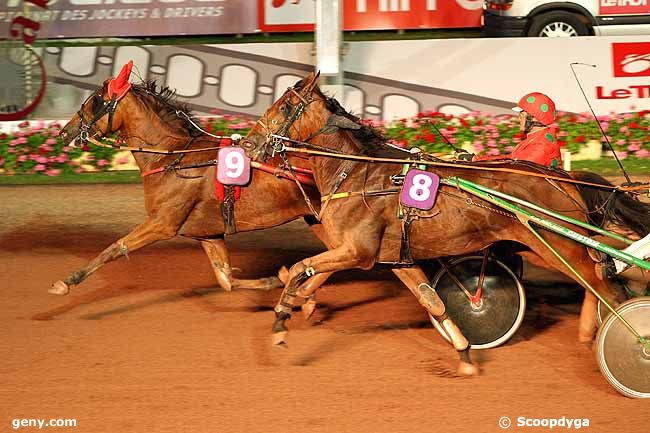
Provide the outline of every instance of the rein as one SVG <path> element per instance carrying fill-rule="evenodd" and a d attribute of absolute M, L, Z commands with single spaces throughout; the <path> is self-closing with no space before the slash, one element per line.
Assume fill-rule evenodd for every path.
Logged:
<path fill-rule="evenodd" d="M 634 192 L 648 189 L 648 185 L 616 186 L 605 185 L 558 176 L 547 175 L 521 170 L 495 167 L 477 166 L 465 164 L 439 162 L 435 161 L 394 158 L 374 157 L 344 153 L 339 153 L 287 146 L 284 146 L 282 151 L 290 152 L 341 159 L 360 161 L 384 163 L 407 164 L 411 164 L 415 163 L 430 166 L 486 171 L 502 172 L 525 175 L 531 177 L 536 177 L 574 184 L 584 185 L 604 189 L 614 190 L 626 192 Z M 296 140 L 290 139 L 292 143 L 310 145 L 310 143 L 304 143 Z"/>

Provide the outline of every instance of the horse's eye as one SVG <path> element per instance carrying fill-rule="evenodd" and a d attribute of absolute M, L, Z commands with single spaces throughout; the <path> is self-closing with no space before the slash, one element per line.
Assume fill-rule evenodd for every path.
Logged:
<path fill-rule="evenodd" d="M 288 105 L 287 104 L 283 104 L 280 108 L 280 110 L 283 114 L 287 115 L 290 111 L 290 109 Z"/>

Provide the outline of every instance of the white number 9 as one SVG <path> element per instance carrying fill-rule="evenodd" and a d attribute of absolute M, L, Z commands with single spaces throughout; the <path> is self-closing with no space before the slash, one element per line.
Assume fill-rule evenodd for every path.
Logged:
<path fill-rule="evenodd" d="M 418 174 L 413 177 L 412 181 L 412 185 L 409 189 L 409 197 L 414 200 L 422 202 L 428 200 L 431 194 L 430 188 L 433 182 L 431 178 L 422 174 Z"/>
<path fill-rule="evenodd" d="M 226 156 L 225 160 L 226 168 L 225 175 L 230 178 L 236 178 L 240 177 L 243 173 L 245 166 L 244 159 L 241 153 L 237 152 L 229 152 Z"/>

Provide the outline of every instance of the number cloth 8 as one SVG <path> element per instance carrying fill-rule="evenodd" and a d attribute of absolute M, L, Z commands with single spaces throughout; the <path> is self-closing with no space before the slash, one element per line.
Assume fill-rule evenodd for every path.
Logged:
<path fill-rule="evenodd" d="M 423 210 L 428 210 L 433 207 L 439 186 L 439 176 L 433 173 L 417 169 L 410 169 L 406 175 L 401 195 L 401 203 L 405 206 L 412 207 Z"/>

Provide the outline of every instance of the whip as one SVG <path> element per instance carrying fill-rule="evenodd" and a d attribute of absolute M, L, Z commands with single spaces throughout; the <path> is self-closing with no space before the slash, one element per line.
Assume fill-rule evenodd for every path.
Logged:
<path fill-rule="evenodd" d="M 632 183 L 630 178 L 623 166 L 610 141 L 594 111 L 579 80 L 577 75 L 574 69 L 574 65 L 588 66 L 591 67 L 596 68 L 597 66 L 593 64 L 589 64 L 577 62 L 571 62 L 570 67 L 575 79 L 589 108 L 595 120 L 598 125 L 600 130 L 616 160 L 628 183 Z"/>

